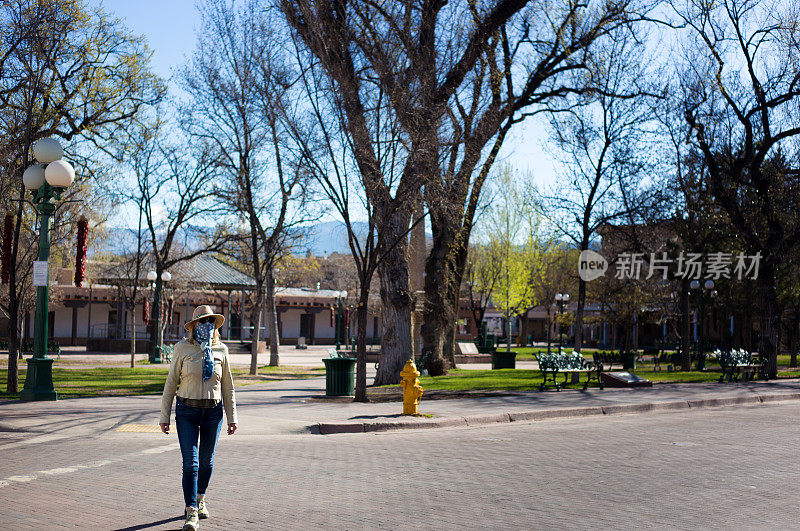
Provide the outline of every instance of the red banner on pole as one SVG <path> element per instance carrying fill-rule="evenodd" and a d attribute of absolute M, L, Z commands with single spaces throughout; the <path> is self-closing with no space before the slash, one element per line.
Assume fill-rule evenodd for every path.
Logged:
<path fill-rule="evenodd" d="M 3 232 L 2 251 L 2 284 L 8 284 L 10 280 L 10 275 L 12 267 L 11 260 L 13 229 L 13 215 L 9 213 L 5 216 Z"/>
<path fill-rule="evenodd" d="M 88 220 L 83 216 L 78 222 L 77 246 L 75 272 L 74 282 L 77 287 L 82 287 L 82 284 L 85 279 L 85 272 L 87 248 L 88 226 Z"/>

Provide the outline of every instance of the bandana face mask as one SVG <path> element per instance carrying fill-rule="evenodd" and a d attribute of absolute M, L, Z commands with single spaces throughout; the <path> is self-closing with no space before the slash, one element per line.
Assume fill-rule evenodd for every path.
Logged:
<path fill-rule="evenodd" d="M 211 337 L 215 327 L 213 322 L 200 322 L 195 325 L 193 334 L 194 338 L 199 344 L 204 353 L 202 376 L 203 381 L 210 379 L 213 373 L 214 365 L 211 347 Z"/>

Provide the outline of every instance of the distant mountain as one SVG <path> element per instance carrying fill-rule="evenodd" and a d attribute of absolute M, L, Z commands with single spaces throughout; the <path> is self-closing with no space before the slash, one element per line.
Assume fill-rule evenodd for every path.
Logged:
<path fill-rule="evenodd" d="M 342 254 L 349 254 L 350 250 L 347 230 L 343 222 L 329 221 L 306 227 L 305 235 L 298 244 L 294 254 L 305 254 L 308 252 L 315 256 L 326 256 L 335 252 Z M 368 222 L 353 222 L 353 228 L 355 233 L 362 237 L 368 232 Z"/>
<path fill-rule="evenodd" d="M 293 252 L 297 255 L 304 255 L 309 252 L 314 256 L 326 256 L 333 253 L 350 254 L 347 231 L 345 226 L 342 222 L 330 221 L 304 227 L 303 233 Z M 135 229 L 111 227 L 107 229 L 105 238 L 95 241 L 88 251 L 90 258 L 98 253 L 122 254 L 125 250 L 135 251 L 137 238 Z M 367 222 L 354 222 L 353 227 L 356 234 L 362 236 L 366 235 L 368 228 Z M 190 244 L 193 240 L 191 235 L 182 232 L 179 238 L 180 241 Z M 149 238 L 149 234 L 145 234 L 145 249 Z M 431 242 L 431 235 L 427 233 L 427 240 Z"/>
<path fill-rule="evenodd" d="M 332 253 L 350 254 L 347 231 L 344 223 L 335 221 L 321 223 L 307 227 L 306 233 L 294 253 L 300 255 L 309 252 L 314 256 L 326 256 Z M 364 237 L 368 230 L 368 222 L 353 222 L 353 229 L 357 236 Z M 426 232 L 426 239 L 429 245 L 432 241 L 432 235 Z"/>

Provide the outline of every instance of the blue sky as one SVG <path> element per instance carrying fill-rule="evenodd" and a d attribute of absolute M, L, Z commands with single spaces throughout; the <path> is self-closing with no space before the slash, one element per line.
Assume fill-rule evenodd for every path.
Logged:
<path fill-rule="evenodd" d="M 180 65 L 193 48 L 195 40 L 195 32 L 199 25 L 199 16 L 192 0 L 106 0 L 101 3 L 106 10 L 124 21 L 125 25 L 133 32 L 145 36 L 153 53 L 152 64 L 156 73 L 166 78 L 170 76 L 172 68 Z"/>

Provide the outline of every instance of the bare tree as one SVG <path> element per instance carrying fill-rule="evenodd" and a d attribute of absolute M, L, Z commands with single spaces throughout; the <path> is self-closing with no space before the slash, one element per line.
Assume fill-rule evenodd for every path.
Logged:
<path fill-rule="evenodd" d="M 364 190 L 363 182 L 355 147 L 350 140 L 346 127 L 347 118 L 338 102 L 338 98 L 317 59 L 302 52 L 296 40 L 296 59 L 300 67 L 298 103 L 286 108 L 286 123 L 291 128 L 304 171 L 308 172 L 331 203 L 347 230 L 348 241 L 358 280 L 358 291 L 356 298 L 357 357 L 355 401 L 366 401 L 366 333 L 370 294 L 375 273 L 397 246 L 404 246 L 408 235 L 409 225 L 397 235 L 393 227 L 379 222 L 382 218 Z M 375 132 L 377 146 L 388 145 L 387 149 L 378 149 L 377 167 L 387 175 L 393 175 L 400 158 L 397 148 L 397 129 L 383 103 L 375 109 L 375 119 L 383 124 Z M 384 342 L 387 337 L 387 330 L 393 330 L 391 318 L 382 313 Z M 384 205 L 383 215 L 394 216 L 393 209 L 398 208 L 399 202 L 392 200 L 390 205 Z M 382 280 L 381 287 L 382 299 L 388 293 Z M 357 223 L 355 216 L 366 217 L 366 223 Z M 382 312 L 387 309 L 384 303 Z"/>
<path fill-rule="evenodd" d="M 625 32 L 608 38 L 606 46 L 600 48 L 595 86 L 595 90 L 587 97 L 579 95 L 573 103 L 567 98 L 567 109 L 552 115 L 552 128 L 562 166 L 559 182 L 543 198 L 546 210 L 562 234 L 574 242 L 580 251 L 588 250 L 597 237 L 597 230 L 608 223 L 626 223 L 633 227 L 642 220 L 642 214 L 652 197 L 645 191 L 652 164 L 649 154 L 655 139 L 651 132 L 653 117 L 645 99 L 649 98 L 646 83 L 650 73 L 643 66 L 644 44 Z M 577 352 L 581 351 L 587 287 L 586 281 L 579 277 L 577 303 L 574 324 L 574 347 Z"/>
<path fill-rule="evenodd" d="M 137 305 L 141 302 L 143 290 L 141 286 L 147 262 L 147 257 L 151 255 L 150 249 L 145 247 L 146 234 L 143 230 L 143 213 L 142 204 L 135 205 L 138 211 L 138 220 L 137 229 L 125 230 L 125 235 L 116 242 L 113 251 L 117 255 L 113 257 L 114 261 L 103 276 L 114 280 L 110 283 L 117 286 L 119 295 L 128 313 L 128 320 L 131 332 L 130 339 L 130 367 L 135 368 L 136 340 L 136 333 L 135 318 Z M 130 248 L 131 239 L 128 238 L 128 234 L 132 234 L 135 242 L 135 249 Z M 118 337 L 122 339 L 127 328 L 120 328 L 123 332 Z"/>
<path fill-rule="evenodd" d="M 226 227 L 219 223 L 224 208 L 218 203 L 213 181 L 216 160 L 202 144 L 191 151 L 183 147 L 175 147 L 166 142 L 164 124 L 157 122 L 139 130 L 138 140 L 131 152 L 132 183 L 126 194 L 129 202 L 140 207 L 143 213 L 149 249 L 156 275 L 150 324 L 151 350 L 161 343 L 162 328 L 156 326 L 160 319 L 163 286 L 162 273 L 178 263 L 206 253 L 219 252 L 234 238 Z"/>
<path fill-rule="evenodd" d="M 218 196 L 247 227 L 243 242 L 244 260 L 257 283 L 251 318 L 253 327 L 250 374 L 256 374 L 258 347 L 263 310 L 266 301 L 270 338 L 270 365 L 279 365 L 279 343 L 274 295 L 274 269 L 276 261 L 291 248 L 299 233 L 301 224 L 310 220 L 305 202 L 311 197 L 299 165 L 288 164 L 287 136 L 283 128 L 281 114 L 291 82 L 289 64 L 284 52 L 284 36 L 276 30 L 276 21 L 255 0 L 233 3 L 223 0 L 207 0 L 199 5 L 203 26 L 198 35 L 197 51 L 181 73 L 189 98 L 183 111 L 184 119 L 193 137 L 207 143 L 217 161 L 217 172 L 223 178 L 216 188 Z"/>
<path fill-rule="evenodd" d="M 449 365 L 443 354 L 455 316 L 453 302 L 459 293 L 475 211 L 484 181 L 511 126 L 527 114 L 522 110 L 532 105 L 540 106 L 577 88 L 560 84 L 561 74 L 575 70 L 589 71 L 592 43 L 630 21 L 633 2 L 583 4 L 571 1 L 545 10 L 538 4 L 525 10 L 526 0 L 497 0 L 483 4 L 410 1 L 383 3 L 366 0 L 337 3 L 285 0 L 280 3 L 291 24 L 330 74 L 345 115 L 366 190 L 379 215 L 390 202 L 386 193 L 396 190 L 395 198 L 402 202 L 394 220 L 382 215 L 378 222 L 401 229 L 407 226 L 414 199 L 411 191 L 423 188 L 435 240 L 426 267 L 426 295 L 423 340 L 431 374 L 441 374 Z M 378 122 L 363 118 L 374 107 L 364 97 L 365 79 L 376 79 L 403 132 L 405 163 L 396 187 L 387 187 L 385 176 L 379 173 L 374 144 L 370 143 L 370 125 Z M 410 297 L 401 296 L 408 288 L 403 245 L 381 270 L 386 292 L 393 294 L 384 304 L 398 307 L 387 320 L 407 311 Z M 398 357 L 385 367 L 395 381 Z M 394 352 L 392 345 L 381 346 Z"/>

